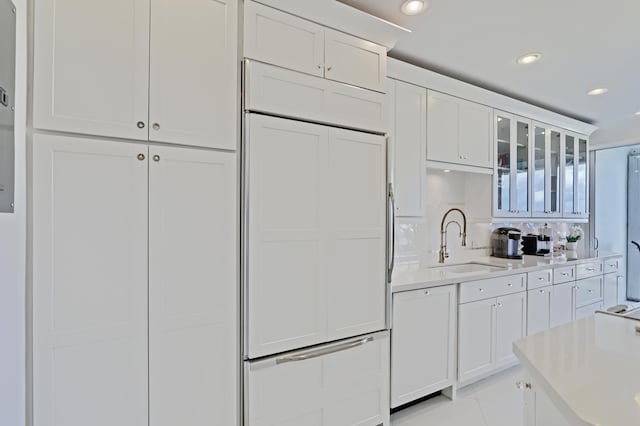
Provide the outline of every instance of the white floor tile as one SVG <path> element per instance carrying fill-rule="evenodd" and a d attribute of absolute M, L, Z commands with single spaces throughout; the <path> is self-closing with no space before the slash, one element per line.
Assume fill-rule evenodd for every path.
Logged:
<path fill-rule="evenodd" d="M 522 379 L 523 369 L 518 366 L 458 390 L 456 401 L 451 401 L 443 396 L 439 396 L 407 408 L 392 415 L 391 420 L 391 426 L 521 426 L 523 422 L 523 396 L 521 391 L 516 388 L 515 383 Z"/>

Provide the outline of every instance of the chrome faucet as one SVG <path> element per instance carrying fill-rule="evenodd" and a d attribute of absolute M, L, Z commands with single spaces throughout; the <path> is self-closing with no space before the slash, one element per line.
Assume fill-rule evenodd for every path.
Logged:
<path fill-rule="evenodd" d="M 465 213 L 461 209 L 457 208 L 450 208 L 444 215 L 442 219 L 440 232 L 441 234 L 441 241 L 439 253 L 439 263 L 444 263 L 445 259 L 449 257 L 447 250 L 447 229 L 450 224 L 455 223 L 458 227 L 460 232 L 459 236 L 461 237 L 462 241 L 462 247 L 466 247 L 467 229 L 467 221 Z M 447 222 L 446 223 L 446 219 L 450 213 L 454 212 L 455 211 L 460 213 L 463 219 L 463 226 L 460 226 L 460 223 L 454 220 Z"/>

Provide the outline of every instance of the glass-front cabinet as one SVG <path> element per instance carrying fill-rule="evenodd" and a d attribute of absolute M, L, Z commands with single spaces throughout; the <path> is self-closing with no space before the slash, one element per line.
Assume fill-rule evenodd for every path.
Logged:
<path fill-rule="evenodd" d="M 494 217 L 531 217 L 530 177 L 531 159 L 531 121 L 525 118 L 502 112 L 496 110 L 495 115 L 496 161 L 494 179 Z"/>
<path fill-rule="evenodd" d="M 575 133 L 566 132 L 564 136 L 563 169 L 563 216 L 569 218 L 588 218 L 588 141 L 586 137 Z"/>
<path fill-rule="evenodd" d="M 531 170 L 532 176 L 531 180 L 532 186 L 532 217 L 560 217 L 562 213 L 561 193 L 562 163 L 562 131 L 547 125 L 533 122 L 534 132 L 531 157 L 532 161 Z"/>

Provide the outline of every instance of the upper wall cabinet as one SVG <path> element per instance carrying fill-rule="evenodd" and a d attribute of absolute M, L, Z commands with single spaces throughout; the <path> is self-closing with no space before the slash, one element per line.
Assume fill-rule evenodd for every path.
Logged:
<path fill-rule="evenodd" d="M 396 205 L 395 216 L 404 217 L 424 217 L 426 210 L 426 167 L 425 163 L 426 133 L 427 129 L 426 120 L 427 90 L 421 87 L 390 79 L 388 83 L 389 125 L 390 135 L 393 148 L 393 181 Z"/>
<path fill-rule="evenodd" d="M 428 95 L 427 118 L 427 160 L 487 168 L 493 168 L 493 149 L 492 140 L 493 118 L 493 110 L 486 106 L 441 93 L 429 90 Z"/>
<path fill-rule="evenodd" d="M 530 198 L 530 167 L 531 121 L 527 119 L 496 110 L 495 119 L 496 158 L 494 176 L 494 217 L 531 217 Z"/>
<path fill-rule="evenodd" d="M 565 141 L 564 145 L 563 178 L 563 215 L 568 218 L 588 218 L 588 142 L 587 137 L 573 133 L 566 132 L 564 136 Z"/>
<path fill-rule="evenodd" d="M 35 5 L 34 50 L 34 128 L 42 129 L 235 150 L 238 124 L 237 113 L 238 84 L 237 59 L 237 0 L 189 0 L 177 2 L 166 0 L 113 0 L 107 7 L 97 0 L 66 2 L 42 0 Z"/>
<path fill-rule="evenodd" d="M 251 1 L 245 1 L 244 20 L 244 55 L 249 58 L 301 72 L 385 93 L 386 80 L 386 48 L 358 38 L 326 28 L 311 22 Z"/>

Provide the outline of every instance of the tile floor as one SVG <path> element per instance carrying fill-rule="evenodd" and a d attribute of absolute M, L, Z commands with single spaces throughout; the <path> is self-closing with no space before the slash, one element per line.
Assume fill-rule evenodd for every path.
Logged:
<path fill-rule="evenodd" d="M 391 426 L 523 426 L 523 399 L 522 392 L 516 388 L 515 383 L 523 378 L 523 367 L 517 366 L 458 390 L 457 400 L 452 401 L 443 396 L 438 396 L 395 413 L 391 417 Z"/>

